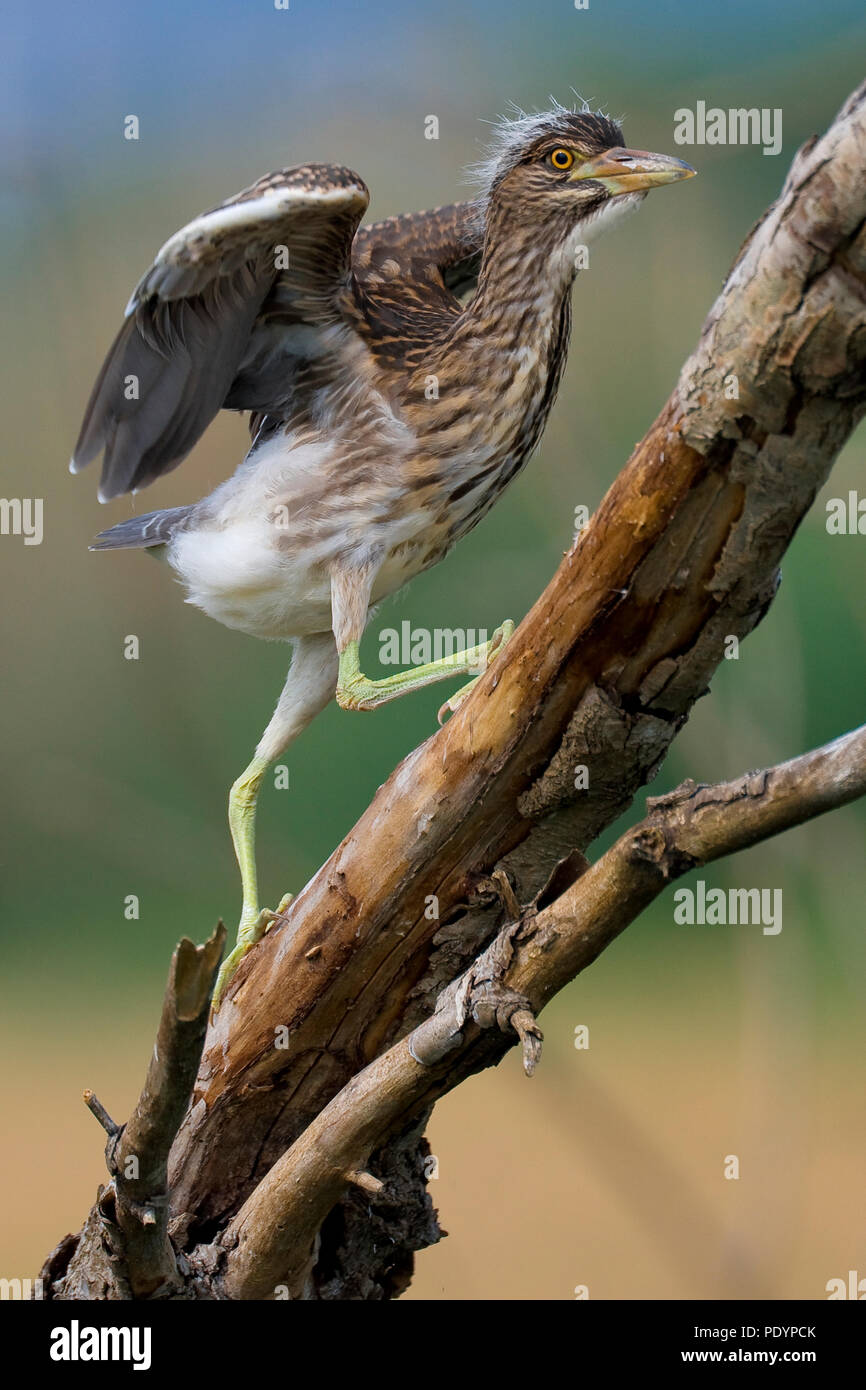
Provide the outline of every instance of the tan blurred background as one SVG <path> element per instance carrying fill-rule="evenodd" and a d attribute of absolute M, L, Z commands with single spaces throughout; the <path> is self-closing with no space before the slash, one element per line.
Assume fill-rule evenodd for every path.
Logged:
<path fill-rule="evenodd" d="M 93 533 L 132 512 L 193 500 L 228 474 L 246 447 L 241 419 L 223 417 L 183 467 L 144 496 L 98 507 L 93 473 L 73 479 L 65 469 L 89 389 L 135 280 L 172 230 L 268 169 L 314 158 L 355 166 L 373 189 L 372 216 L 453 200 L 490 119 L 512 99 L 529 108 L 575 89 L 623 118 L 630 144 L 685 155 L 701 178 L 651 199 L 637 217 L 598 246 L 575 292 L 575 331 L 567 374 L 539 455 L 482 526 L 449 559 L 383 608 L 366 643 L 372 658 L 383 626 L 492 627 L 525 614 L 569 543 L 574 505 L 594 506 L 665 398 L 743 235 L 777 192 L 797 144 L 827 123 L 862 73 L 866 27 L 859 4 L 829 1 L 819 12 L 769 0 L 736 0 L 722 8 L 625 0 L 579 12 L 566 2 L 293 4 L 287 13 L 230 0 L 123 7 L 96 0 L 83 17 L 54 1 L 6 20 L 2 62 L 3 496 L 44 498 L 44 543 L 0 536 L 3 664 L 3 1137 L 0 1276 L 31 1275 L 59 1236 L 81 1224 L 103 1172 L 101 1134 L 79 1097 L 91 1085 L 114 1116 L 125 1118 L 143 1077 L 169 954 L 179 934 L 206 935 L 219 915 L 232 923 L 240 896 L 224 817 L 227 789 L 248 758 L 281 688 L 287 653 L 220 628 L 183 603 L 170 574 L 141 554 L 88 554 Z M 440 1104 L 429 1130 L 440 1173 L 431 1188 L 450 1238 L 420 1256 L 411 1299 L 570 1298 L 584 1284 L 593 1298 L 815 1297 L 851 1268 L 865 1276 L 862 1068 L 866 809 L 857 805 L 702 874 L 710 885 L 782 888 L 785 928 L 774 938 L 753 927 L 676 927 L 669 893 L 547 1010 L 544 1064 L 528 1083 L 514 1055 Z M 866 487 L 866 435 L 858 431 L 787 557 L 781 591 L 768 619 L 718 675 L 652 790 L 726 776 L 795 754 L 862 722 L 866 671 L 865 538 L 826 535 L 824 501 Z M 441 692 L 432 690 L 366 718 L 328 709 L 289 754 L 292 793 L 262 795 L 259 860 L 264 900 L 305 883 L 400 758 L 432 730 Z M 681 149 L 673 144 L 673 111 L 698 102 L 783 109 L 784 147 L 777 159 L 750 147 Z M 141 140 L 123 140 L 123 118 L 139 115 Z M 141 660 L 122 659 L 126 635 L 139 636 Z M 725 1155 L 739 1155 L 741 1179 L 724 1180 Z M 440 140 L 424 140 L 426 115 L 440 116 Z M 140 896 L 140 920 L 124 920 L 126 895 Z M 579 1024 L 589 1026 L 589 1050 L 572 1046 Z"/>

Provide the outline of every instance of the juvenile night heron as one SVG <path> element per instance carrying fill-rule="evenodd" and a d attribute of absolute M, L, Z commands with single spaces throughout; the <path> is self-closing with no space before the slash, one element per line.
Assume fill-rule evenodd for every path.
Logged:
<path fill-rule="evenodd" d="M 376 681 L 362 674 L 358 647 L 373 605 L 437 562 L 482 518 L 527 460 L 542 434 L 563 369 L 570 330 L 570 293 L 583 245 L 641 203 L 648 189 L 688 177 L 695 171 L 675 158 L 624 148 L 621 127 L 604 115 L 560 108 L 500 123 L 481 173 L 478 199 L 358 228 L 370 200 L 364 181 L 346 167 L 313 164 L 276 171 L 187 225 L 167 242 L 139 283 L 91 395 L 71 467 L 77 472 L 103 451 L 100 501 L 138 491 L 181 463 L 221 407 L 250 412 L 251 448 L 233 476 L 200 502 L 134 517 L 98 535 L 96 549 L 160 547 L 195 605 L 230 628 L 294 644 L 284 689 L 251 763 L 230 790 L 229 823 L 242 878 L 243 904 L 237 944 L 222 968 L 215 1002 L 243 955 L 261 937 L 270 914 L 260 913 L 254 850 L 255 800 L 267 768 L 334 695 L 345 710 L 368 710 L 447 676 L 473 672 L 498 653 L 513 628 L 505 622 L 484 645 Z M 446 702 L 454 710 L 473 683 Z"/>

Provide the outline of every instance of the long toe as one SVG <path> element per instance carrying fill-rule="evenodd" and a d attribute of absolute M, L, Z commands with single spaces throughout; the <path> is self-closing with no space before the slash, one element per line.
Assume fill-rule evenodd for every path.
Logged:
<path fill-rule="evenodd" d="M 489 644 L 488 660 L 499 653 L 512 636 L 515 630 L 515 625 L 513 621 L 509 619 L 504 621 L 495 631 Z"/>
<path fill-rule="evenodd" d="M 477 684 L 481 676 L 476 676 L 442 704 L 438 711 L 437 718 L 440 726 L 444 723 L 449 714 L 456 713 Z M 504 621 L 495 631 L 487 644 L 486 659 L 486 665 L 497 657 L 513 634 L 516 626 L 511 619 Z"/>

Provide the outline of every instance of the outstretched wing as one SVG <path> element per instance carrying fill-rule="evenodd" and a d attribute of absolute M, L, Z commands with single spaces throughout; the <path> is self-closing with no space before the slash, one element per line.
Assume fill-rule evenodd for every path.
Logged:
<path fill-rule="evenodd" d="M 444 287 L 457 297 L 476 287 L 483 245 L 483 225 L 474 202 L 462 202 L 422 212 L 402 215 L 361 228 L 356 237 L 353 252 L 353 268 L 362 284 L 382 275 L 389 277 L 395 262 L 400 268 L 403 279 Z"/>
<path fill-rule="evenodd" d="M 278 292 L 281 339 L 294 330 L 315 331 L 340 320 L 339 299 L 349 280 L 353 238 L 370 198 L 365 184 L 354 172 L 337 166 L 309 165 L 275 172 L 185 226 L 165 244 L 131 296 L 124 321 L 93 388 L 71 466 L 75 473 L 104 452 L 99 498 L 104 501 L 141 488 L 181 463 L 223 404 L 240 409 L 268 408 L 267 390 L 249 365 L 269 349 L 256 337 L 255 326 L 265 300 Z"/>

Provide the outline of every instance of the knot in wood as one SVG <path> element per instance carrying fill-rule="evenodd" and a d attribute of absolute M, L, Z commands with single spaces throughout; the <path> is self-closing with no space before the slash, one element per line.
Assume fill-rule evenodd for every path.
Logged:
<path fill-rule="evenodd" d="M 629 848 L 629 857 L 633 860 L 650 864 L 667 877 L 668 870 L 666 861 L 668 849 L 667 838 L 661 827 L 645 825 L 637 830 L 632 837 Z"/>
<path fill-rule="evenodd" d="M 531 1004 L 523 995 L 494 981 L 485 981 L 474 990 L 470 1006 L 472 1017 L 479 1027 L 486 1029 L 496 1027 L 505 1034 L 511 1031 L 511 1016 L 518 1011 L 532 1012 Z"/>

